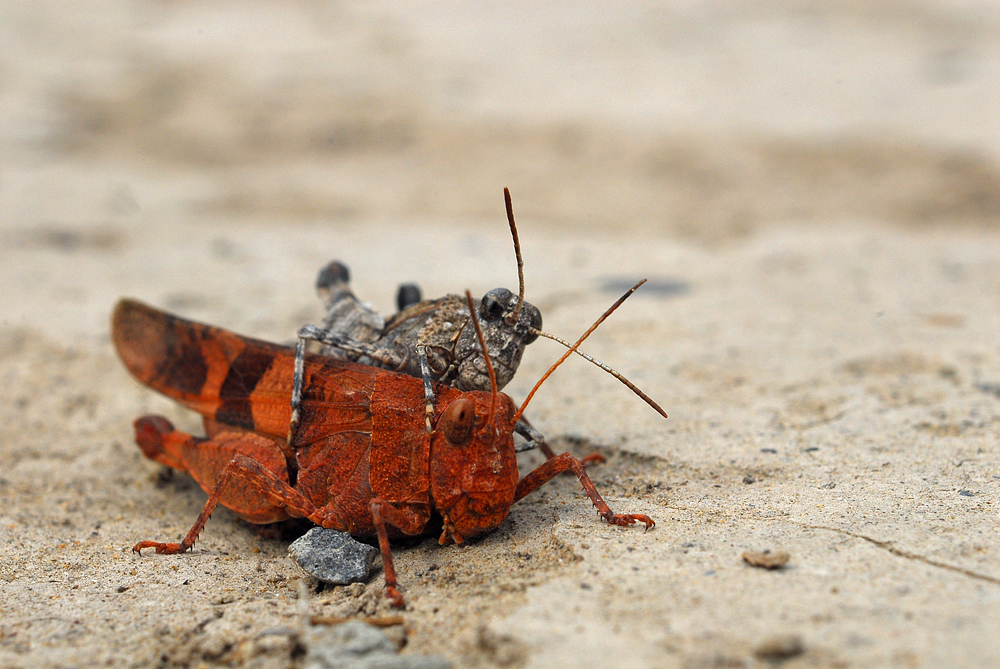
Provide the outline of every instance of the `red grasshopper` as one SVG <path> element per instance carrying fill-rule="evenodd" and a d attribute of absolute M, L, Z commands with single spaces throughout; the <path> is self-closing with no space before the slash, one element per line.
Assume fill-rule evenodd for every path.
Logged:
<path fill-rule="evenodd" d="M 112 336 L 123 363 L 141 382 L 203 415 L 207 439 L 177 431 L 163 416 L 143 416 L 135 421 L 136 441 L 148 458 L 189 473 L 210 496 L 196 521 L 181 543 L 138 542 L 132 551 L 154 548 L 157 553 L 178 554 L 191 548 L 217 504 L 222 504 L 250 523 L 264 524 L 301 516 L 321 526 L 361 536 L 377 535 L 384 565 L 386 595 L 394 606 L 403 606 L 389 547 L 389 537 L 421 535 L 435 511 L 444 522 L 439 544 L 456 543 L 496 528 L 506 517 L 512 505 L 564 471 L 573 470 L 604 520 L 614 525 L 655 524 L 644 514 L 615 514 L 600 496 L 581 463 L 567 452 L 549 460 L 519 481 L 512 432 L 528 401 L 558 363 L 545 374 L 519 410 L 507 396 L 495 390 L 463 392 L 447 386 L 437 386 L 432 432 L 426 432 L 423 381 L 410 376 L 314 354 L 306 355 L 299 421 L 289 437 L 295 352 L 290 348 L 244 337 L 219 328 L 184 320 L 131 300 L 121 300 L 112 316 Z M 636 288 L 621 298 L 577 343 L 575 347 Z"/>

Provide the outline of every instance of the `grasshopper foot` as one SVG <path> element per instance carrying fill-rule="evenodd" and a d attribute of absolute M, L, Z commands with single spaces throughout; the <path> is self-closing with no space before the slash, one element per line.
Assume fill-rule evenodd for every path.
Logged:
<path fill-rule="evenodd" d="M 389 599 L 391 604 L 394 608 L 405 608 L 405 602 L 399 591 L 393 586 L 386 586 L 385 594 L 387 599 Z"/>
<path fill-rule="evenodd" d="M 585 466 L 593 464 L 604 463 L 608 460 L 604 456 L 599 453 L 594 452 L 586 456 L 581 459 L 581 463 Z"/>
<path fill-rule="evenodd" d="M 188 549 L 178 543 L 165 543 L 150 541 L 142 541 L 133 546 L 133 552 L 141 555 L 141 549 L 154 548 L 156 554 L 177 554 L 182 553 Z"/>
<path fill-rule="evenodd" d="M 656 525 L 651 518 L 643 514 L 617 514 L 611 513 L 609 514 L 602 514 L 605 519 L 610 524 L 622 526 L 628 526 L 633 525 L 637 522 L 642 522 L 645 526 L 647 530 Z"/>

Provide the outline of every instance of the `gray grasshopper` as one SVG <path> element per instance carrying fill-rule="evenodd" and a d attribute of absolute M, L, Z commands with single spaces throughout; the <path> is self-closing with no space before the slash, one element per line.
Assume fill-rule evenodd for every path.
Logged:
<path fill-rule="evenodd" d="M 342 263 L 334 261 L 322 269 L 317 280 L 317 291 L 324 302 L 326 315 L 321 326 L 304 326 L 298 336 L 321 342 L 323 354 L 423 377 L 464 390 L 487 390 L 490 383 L 483 354 L 471 327 L 469 310 L 464 296 L 450 295 L 432 300 L 420 300 L 420 288 L 413 284 L 402 284 L 397 295 L 398 313 L 386 319 L 368 304 L 359 300 L 349 288 L 349 269 Z M 477 313 L 496 375 L 498 389 L 502 389 L 514 376 L 526 346 L 537 339 L 542 323 L 540 310 L 505 288 L 496 288 L 484 295 L 478 305 Z"/>
<path fill-rule="evenodd" d="M 398 312 L 387 320 L 368 304 L 359 300 L 349 288 L 350 274 L 347 266 L 334 260 L 320 271 L 315 285 L 326 310 L 322 326 L 308 325 L 299 330 L 292 401 L 293 414 L 290 437 L 297 423 L 306 342 L 319 342 L 323 354 L 409 374 L 423 379 L 428 417 L 432 415 L 434 402 L 433 382 L 445 384 L 463 390 L 489 390 L 490 382 L 483 351 L 477 340 L 465 298 L 454 294 L 432 300 L 421 300 L 420 288 L 413 284 L 400 285 L 397 295 Z M 504 188 L 505 204 L 518 267 L 519 291 L 516 295 L 505 288 L 496 288 L 485 294 L 478 305 L 476 314 L 482 327 L 488 353 L 495 371 L 498 390 L 503 388 L 514 376 L 526 346 L 542 336 L 570 347 L 567 342 L 541 331 L 542 319 L 539 309 L 524 300 L 523 265 L 509 191 Z M 543 436 L 522 418 L 514 430 L 528 441 L 518 446 L 518 452 L 539 447 L 548 458 L 555 456 Z M 619 379 L 662 415 L 667 416 L 653 401 L 617 372 L 583 352 L 574 351 Z M 431 429 L 429 417 L 426 424 L 428 433 Z"/>

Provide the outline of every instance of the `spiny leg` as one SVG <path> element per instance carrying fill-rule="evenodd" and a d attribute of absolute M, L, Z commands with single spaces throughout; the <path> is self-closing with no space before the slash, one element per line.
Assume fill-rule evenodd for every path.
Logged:
<path fill-rule="evenodd" d="M 616 514 L 607 505 L 586 473 L 583 464 L 568 453 L 564 453 L 548 460 L 519 481 L 515 493 L 514 502 L 518 501 L 554 478 L 561 473 L 570 470 L 575 474 L 601 516 L 610 524 L 626 526 L 641 522 L 645 525 L 647 530 L 656 524 L 648 516 L 641 514 Z"/>
<path fill-rule="evenodd" d="M 433 382 L 445 384 L 449 375 L 457 369 L 453 361 L 455 344 L 461 331 L 451 338 L 451 348 L 433 347 L 444 352 L 444 358 L 452 360 L 441 374 L 435 377 L 430 365 L 428 354 L 428 346 L 424 344 L 417 344 L 416 349 L 424 388 L 425 402 L 425 426 L 427 434 L 432 434 L 432 423 L 434 407 L 436 400 L 433 388 Z"/>
<path fill-rule="evenodd" d="M 432 421 L 434 411 L 435 397 L 432 383 L 433 379 L 428 361 L 426 347 L 419 344 L 416 348 L 420 365 L 425 397 L 425 427 L 427 435 L 433 432 Z"/>
<path fill-rule="evenodd" d="M 327 346 L 334 347 L 349 353 L 370 358 L 388 369 L 397 369 L 404 365 L 406 361 L 403 357 L 393 351 L 377 347 L 371 344 L 357 341 L 346 336 L 319 326 L 311 325 L 305 325 L 296 333 L 300 341 L 305 340 L 316 341 Z"/>
<path fill-rule="evenodd" d="M 300 328 L 296 345 L 292 395 L 290 401 L 292 413 L 287 440 L 288 444 L 293 444 L 295 432 L 300 418 L 300 409 L 304 380 L 304 361 L 306 341 L 315 341 L 354 354 L 367 357 L 388 369 L 401 369 L 406 363 L 405 356 L 361 342 L 356 341 L 342 335 L 314 325 L 307 325 Z"/>
<path fill-rule="evenodd" d="M 300 408 L 303 384 L 304 368 L 304 360 L 306 340 L 300 337 L 296 344 L 293 380 L 293 388 L 290 402 L 292 411 L 286 443 L 290 445 L 295 443 L 294 438 L 297 427 L 300 420 Z"/>
<path fill-rule="evenodd" d="M 133 546 L 133 551 L 139 553 L 144 548 L 154 548 L 157 554 L 175 554 L 185 552 L 193 546 L 226 489 L 229 485 L 236 485 L 258 497 L 263 496 L 275 507 L 287 509 L 293 516 L 306 517 L 315 522 L 319 511 L 310 501 L 271 471 L 256 461 L 242 454 L 237 454 L 224 468 L 201 512 L 190 530 L 180 543 L 142 541 Z"/>
<path fill-rule="evenodd" d="M 223 495 L 234 487 L 251 498 L 258 507 L 268 505 L 275 509 L 283 510 L 283 517 L 303 517 L 322 527 L 345 531 L 349 528 L 341 521 L 338 507 L 334 504 L 318 507 L 274 472 L 256 460 L 238 452 L 222 470 L 202 510 L 194 524 L 180 543 L 148 541 L 142 541 L 133 546 L 133 551 L 139 553 L 144 549 L 153 548 L 157 554 L 178 554 L 189 550 L 194 544 Z M 386 584 L 386 595 L 396 607 L 405 606 L 400 594 L 386 530 L 386 523 L 398 528 L 406 535 L 420 534 L 430 516 L 430 509 L 405 507 L 401 509 L 384 500 L 376 499 L 369 504 L 383 559 Z M 170 436 L 184 437 L 204 444 L 215 440 L 201 440 L 173 430 L 168 421 L 157 417 L 142 421 L 140 435 L 147 447 L 159 454 L 162 450 L 156 443 Z M 233 437 L 233 433 L 221 433 L 217 439 L 222 440 Z M 253 434 L 246 434 L 246 439 L 252 441 L 260 438 Z"/>

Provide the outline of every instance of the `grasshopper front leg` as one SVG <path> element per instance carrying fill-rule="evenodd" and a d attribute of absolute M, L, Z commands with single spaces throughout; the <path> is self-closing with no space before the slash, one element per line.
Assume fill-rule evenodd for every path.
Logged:
<path fill-rule="evenodd" d="M 384 368 L 397 371 L 403 368 L 409 360 L 405 352 L 400 352 L 399 348 L 390 350 L 369 343 L 357 341 L 340 333 L 316 325 L 305 325 L 296 333 L 300 341 L 316 341 L 320 343 L 358 356 L 370 358 Z"/>
<path fill-rule="evenodd" d="M 546 442 L 543 434 L 536 430 L 531 425 L 526 419 L 522 417 L 517 422 L 513 430 L 527 440 L 524 444 L 518 444 L 515 448 L 515 452 L 523 452 L 537 448 L 545 455 L 546 459 L 551 459 L 557 456 Z"/>
<path fill-rule="evenodd" d="M 570 470 L 575 474 L 601 516 L 610 524 L 625 526 L 641 522 L 645 525 L 647 530 L 655 525 L 654 521 L 644 514 L 618 514 L 613 512 L 600 495 L 586 472 L 582 463 L 568 453 L 563 453 L 548 460 L 519 481 L 515 491 L 514 502 L 518 501 L 562 473 Z"/>
<path fill-rule="evenodd" d="M 550 446 L 546 443 L 544 435 L 534 429 L 526 419 L 522 416 L 517 422 L 513 430 L 527 440 L 524 444 L 519 444 L 515 447 L 515 451 L 519 453 L 531 450 L 538 448 L 549 461 L 557 456 Z M 606 458 L 602 455 L 595 452 L 586 456 L 580 461 L 584 466 L 595 463 L 601 463 L 606 462 Z"/>

